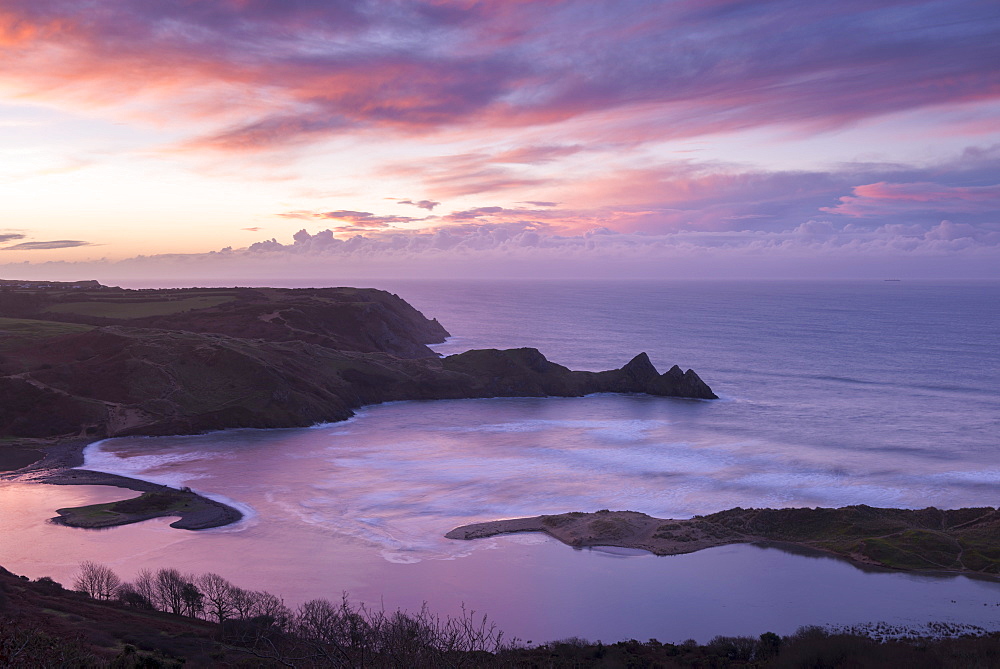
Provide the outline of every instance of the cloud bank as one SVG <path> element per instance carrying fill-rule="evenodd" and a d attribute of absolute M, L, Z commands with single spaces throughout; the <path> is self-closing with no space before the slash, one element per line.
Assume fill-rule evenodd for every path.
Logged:
<path fill-rule="evenodd" d="M 111 284 L 158 278 L 170 284 L 261 284 L 299 280 L 329 284 L 385 279 L 509 278 L 566 279 L 623 278 L 668 279 L 727 279 L 746 277 L 811 279 L 891 276 L 941 278 L 996 276 L 1000 263 L 1000 231 L 944 220 L 930 226 L 889 224 L 870 228 L 824 220 L 810 220 L 788 230 L 683 231 L 659 234 L 619 233 L 603 227 L 572 235 L 554 234 L 551 226 L 543 222 L 471 223 L 447 225 L 427 231 L 384 231 L 338 239 L 331 229 L 299 230 L 289 241 L 266 240 L 242 249 L 229 248 L 202 254 L 143 256 L 117 262 L 59 263 L 0 265 L 0 272 L 16 278 L 95 277 Z"/>

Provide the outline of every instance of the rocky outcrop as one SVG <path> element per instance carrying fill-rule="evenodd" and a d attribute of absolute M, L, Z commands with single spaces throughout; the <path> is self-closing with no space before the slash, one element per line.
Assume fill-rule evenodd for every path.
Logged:
<path fill-rule="evenodd" d="M 442 362 L 445 369 L 465 374 L 475 379 L 475 390 L 485 396 L 577 396 L 598 392 L 643 393 L 662 396 L 713 399 L 718 398 L 693 370 L 682 372 L 676 365 L 661 376 L 652 364 L 646 353 L 641 353 L 620 369 L 601 372 L 572 371 L 565 367 L 549 361 L 535 348 L 521 348 L 506 350 L 487 349 L 470 351 L 445 358 Z"/>
<path fill-rule="evenodd" d="M 443 358 L 402 358 L 391 354 L 341 351 L 309 342 L 249 340 L 219 334 L 119 327 L 106 327 L 47 340 L 17 353 L 29 370 L 0 379 L 0 395 L 13 398 L 0 404 L 0 430 L 15 436 L 85 435 L 99 437 L 133 434 L 157 435 L 191 433 L 216 429 L 246 427 L 293 427 L 346 419 L 360 406 L 394 400 L 477 398 L 505 396 L 578 396 L 598 392 L 634 392 L 677 397 L 715 398 L 710 388 L 692 371 L 682 373 L 676 368 L 659 375 L 644 353 L 620 369 L 601 372 L 573 371 L 549 361 L 537 349 L 477 350 Z"/>

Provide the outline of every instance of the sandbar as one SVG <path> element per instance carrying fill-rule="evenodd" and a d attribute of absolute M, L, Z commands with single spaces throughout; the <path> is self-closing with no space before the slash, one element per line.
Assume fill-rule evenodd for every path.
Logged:
<path fill-rule="evenodd" d="M 75 527 L 95 529 L 123 525 L 159 517 L 179 517 L 169 526 L 180 529 L 197 530 L 225 526 L 243 519 L 242 513 L 236 509 L 187 489 L 178 489 L 159 484 L 114 474 L 77 468 L 84 464 L 83 450 L 94 441 L 84 438 L 59 440 L 25 440 L 0 450 L 38 451 L 42 456 L 17 469 L 0 473 L 0 480 L 61 485 L 100 485 L 117 487 L 143 493 L 139 496 L 105 504 L 56 510 L 59 515 L 51 519 L 54 523 Z"/>
<path fill-rule="evenodd" d="M 733 543 L 781 544 L 820 550 L 861 564 L 910 571 L 968 573 L 998 578 L 1000 571 L 1000 511 L 991 507 L 945 510 L 930 507 L 918 510 L 877 508 L 859 505 L 839 508 L 759 509 L 736 508 L 690 519 L 663 519 L 632 511 L 577 512 L 483 522 L 458 527 L 444 535 L 449 539 L 470 540 L 508 533 L 543 532 L 574 548 L 606 546 L 646 550 L 660 556 L 684 554 Z"/>

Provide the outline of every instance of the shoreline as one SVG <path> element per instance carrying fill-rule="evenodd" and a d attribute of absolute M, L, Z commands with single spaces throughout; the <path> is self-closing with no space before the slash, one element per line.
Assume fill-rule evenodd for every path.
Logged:
<path fill-rule="evenodd" d="M 137 497 L 126 498 L 110 504 L 58 509 L 51 522 L 68 526 L 92 529 L 120 526 L 160 517 L 179 517 L 169 526 L 177 529 L 198 530 L 222 527 L 240 521 L 244 516 L 239 510 L 194 492 L 120 475 L 77 468 L 84 464 L 84 449 L 100 439 L 90 438 L 72 438 L 56 440 L 24 440 L 13 445 L 11 449 L 40 451 L 44 455 L 37 460 L 18 469 L 0 472 L 0 481 L 10 481 L 56 485 L 91 485 L 115 487 L 142 493 Z M 110 507 L 121 502 L 143 499 L 149 500 L 155 495 L 155 503 L 125 505 L 122 511 L 111 511 Z M 99 519 L 95 514 L 99 511 L 101 506 L 105 512 Z M 173 504 L 165 504 L 168 497 Z"/>

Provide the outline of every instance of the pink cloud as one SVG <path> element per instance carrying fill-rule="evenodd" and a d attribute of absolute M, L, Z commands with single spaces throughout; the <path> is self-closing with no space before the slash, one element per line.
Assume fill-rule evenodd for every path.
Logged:
<path fill-rule="evenodd" d="M 398 223 L 408 223 L 425 219 L 403 216 L 379 215 L 369 212 L 342 210 L 319 212 L 299 210 L 277 214 L 281 217 L 303 220 L 326 220 L 341 221 L 352 225 L 349 229 L 369 229 L 390 227 Z"/>
<path fill-rule="evenodd" d="M 410 205 L 430 211 L 433 211 L 434 208 L 441 204 L 441 202 L 423 199 L 425 200 L 414 201 L 409 199 L 396 200 L 400 204 L 405 204 Z"/>
<path fill-rule="evenodd" d="M 80 240 L 53 240 L 51 241 L 41 241 L 23 242 L 10 246 L 0 247 L 1 251 L 49 250 L 69 248 L 73 248 L 81 246 L 89 246 L 93 243 Z"/>
<path fill-rule="evenodd" d="M 539 176 L 526 172 L 519 166 L 503 163 L 500 156 L 484 152 L 445 155 L 423 160 L 418 163 L 410 161 L 385 164 L 378 170 L 381 175 L 416 180 L 439 201 L 463 196 L 503 192 L 520 189 L 535 189 L 557 184 L 560 178 L 549 176 Z"/>
<path fill-rule="evenodd" d="M 492 156 L 491 161 L 497 163 L 528 164 L 535 164 L 546 163 L 578 153 L 584 149 L 580 146 L 524 146 Z"/>
<path fill-rule="evenodd" d="M 880 182 L 853 187 L 853 195 L 841 197 L 839 205 L 821 208 L 826 212 L 856 217 L 867 217 L 912 212 L 986 213 L 1000 211 L 1000 184 L 988 186 L 948 186 L 930 182 L 898 183 Z"/>
<path fill-rule="evenodd" d="M 0 14 L 0 49 L 7 82 L 28 98 L 89 106 L 117 107 L 193 129 L 184 147 L 236 152 L 282 147 L 371 127 L 409 134 L 547 124 L 597 115 L 620 127 L 620 138 L 644 141 L 781 124 L 805 131 L 834 128 L 888 113 L 1000 98 L 998 18 L 987 2 L 860 2 L 789 5 L 778 0 L 751 3 L 641 2 L 388 2 L 365 0 L 332 3 L 315 0 L 177 3 L 107 0 L 79 4 L 65 0 L 9 0 Z M 563 147 L 527 146 L 497 157 L 501 161 L 532 165 L 565 155 L 581 141 Z M 499 187 L 504 180 L 491 178 L 477 187 Z"/>

